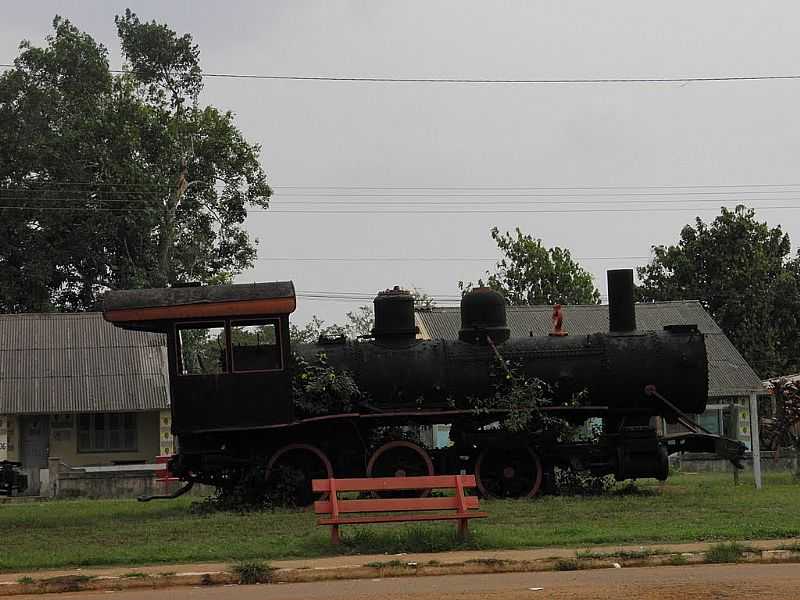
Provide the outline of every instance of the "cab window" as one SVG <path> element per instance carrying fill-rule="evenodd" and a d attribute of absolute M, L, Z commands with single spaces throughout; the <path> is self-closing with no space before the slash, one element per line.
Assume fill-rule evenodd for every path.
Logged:
<path fill-rule="evenodd" d="M 274 320 L 231 321 L 230 326 L 232 361 L 232 371 L 237 372 L 264 371 L 278 370 L 282 369 L 282 359 L 280 350 L 278 322 Z"/>
<path fill-rule="evenodd" d="M 176 329 L 177 333 L 178 351 L 180 360 L 179 371 L 180 375 L 199 375 L 218 374 L 227 372 L 226 347 L 226 340 L 224 323 L 199 323 L 193 324 L 178 325 Z"/>

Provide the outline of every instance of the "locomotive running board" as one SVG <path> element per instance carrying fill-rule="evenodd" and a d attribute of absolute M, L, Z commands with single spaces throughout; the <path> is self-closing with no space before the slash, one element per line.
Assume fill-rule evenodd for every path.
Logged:
<path fill-rule="evenodd" d="M 678 452 L 688 452 L 711 453 L 728 460 L 738 469 L 744 469 L 742 462 L 746 448 L 744 444 L 738 441 L 723 437 L 715 434 L 699 432 L 688 432 L 667 435 L 660 438 L 662 443 L 666 448 L 669 455 Z"/>

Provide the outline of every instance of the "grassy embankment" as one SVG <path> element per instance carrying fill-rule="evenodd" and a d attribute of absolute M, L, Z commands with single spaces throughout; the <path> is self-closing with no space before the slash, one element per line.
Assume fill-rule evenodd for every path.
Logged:
<path fill-rule="evenodd" d="M 338 551 L 329 545 L 329 528 L 317 527 L 312 512 L 291 510 L 242 515 L 221 513 L 198 517 L 189 511 L 193 499 L 142 504 L 134 501 L 68 501 L 0 505 L 0 571 L 73 566 L 264 559 L 268 560 L 329 555 L 338 552 L 363 553 L 438 551 L 457 548 L 452 522 L 343 528 L 344 543 Z M 489 501 L 482 503 L 491 518 L 471 522 L 473 537 L 463 548 L 490 549 L 559 546 L 582 548 L 595 544 L 651 544 L 688 541 L 782 538 L 800 535 L 800 485 L 788 475 L 767 475 L 764 489 L 756 491 L 749 480 L 735 488 L 729 475 L 683 475 L 672 477 L 667 484 L 639 483 L 637 494 L 611 494 L 596 498 L 551 497 L 530 501 Z"/>

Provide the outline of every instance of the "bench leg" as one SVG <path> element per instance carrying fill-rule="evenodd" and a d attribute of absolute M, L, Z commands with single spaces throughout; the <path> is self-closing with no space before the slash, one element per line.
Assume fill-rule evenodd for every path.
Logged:
<path fill-rule="evenodd" d="M 331 528 L 331 543 L 334 545 L 339 545 L 340 541 L 339 529 L 339 525 L 332 525 Z"/>
<path fill-rule="evenodd" d="M 468 519 L 458 519 L 458 538 L 460 541 L 464 541 L 468 535 L 469 532 L 468 527 L 468 523 L 469 523 Z"/>

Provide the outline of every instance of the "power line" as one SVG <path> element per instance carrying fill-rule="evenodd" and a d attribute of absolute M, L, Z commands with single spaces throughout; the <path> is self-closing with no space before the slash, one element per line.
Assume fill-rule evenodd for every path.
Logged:
<path fill-rule="evenodd" d="M 705 192 L 632 193 L 628 192 L 608 193 L 579 193 L 557 194 L 522 193 L 510 193 L 490 191 L 465 193 L 415 193 L 411 194 L 402 192 L 380 193 L 278 193 L 272 198 L 296 198 L 316 203 L 321 199 L 337 198 L 346 199 L 396 198 L 409 199 L 432 199 L 441 198 L 458 200 L 472 198 L 498 197 L 503 198 L 589 198 L 652 197 L 656 198 L 667 197 L 694 197 L 721 196 L 725 197 L 773 194 L 795 194 L 800 193 L 799 189 L 765 190 L 746 190 Z M 140 196 L 162 197 L 163 192 L 153 191 L 113 190 L 92 189 L 84 190 L 53 189 L 0 189 L 0 197 L 10 198 L 51 197 L 46 195 L 55 193 L 72 194 L 74 199 L 93 199 L 102 200 L 104 196 Z M 171 188 L 168 193 L 175 192 Z"/>
<path fill-rule="evenodd" d="M 280 197 L 303 198 L 374 198 L 378 197 L 407 198 L 454 198 L 459 199 L 473 197 L 502 197 L 543 198 L 579 198 L 650 197 L 696 196 L 724 196 L 748 194 L 748 195 L 794 193 L 798 193 L 799 189 L 786 189 L 782 190 L 768 189 L 766 190 L 733 190 L 711 191 L 628 192 L 626 191 L 609 193 L 605 192 L 583 193 L 553 194 L 496 192 L 491 190 L 471 192 L 464 190 L 464 192 L 407 193 L 403 192 L 377 193 L 306 192 L 300 193 L 281 193 Z"/>
<path fill-rule="evenodd" d="M 742 197 L 708 198 L 671 198 L 634 200 L 630 199 L 617 200 L 612 198 L 604 198 L 596 201 L 590 200 L 560 199 L 546 200 L 542 199 L 522 200 L 501 200 L 493 201 L 476 196 L 443 200 L 425 200 L 385 199 L 379 201 L 359 200 L 341 200 L 337 201 L 323 200 L 316 200 L 284 201 L 280 198 L 273 198 L 272 202 L 277 206 L 288 208 L 295 207 L 314 207 L 318 206 L 333 207 L 369 206 L 377 208 L 385 206 L 393 208 L 408 207 L 442 206 L 446 207 L 470 205 L 515 206 L 563 205 L 568 204 L 589 205 L 630 204 L 639 206 L 673 204 L 700 203 L 751 203 L 773 201 L 787 201 L 800 200 L 800 197 L 762 197 L 758 198 Z M 471 200 L 467 198 L 476 198 Z"/>
<path fill-rule="evenodd" d="M 430 256 L 428 257 L 280 257 L 258 258 L 256 262 L 270 262 L 274 261 L 289 262 L 418 262 L 497 262 L 500 257 L 452 257 Z M 648 254 L 638 256 L 572 256 L 574 260 L 584 261 L 597 260 L 640 260 L 649 259 Z"/>
<path fill-rule="evenodd" d="M 412 84 L 497 84 L 506 85 L 529 84 L 612 84 L 645 83 L 706 83 L 796 80 L 800 78 L 799 74 L 745 75 L 677 76 L 673 77 L 610 77 L 588 78 L 508 78 L 421 77 L 360 76 L 332 75 L 263 74 L 211 72 L 204 71 L 200 73 L 203 78 L 319 82 Z M 117 69 L 108 69 L 113 74 L 128 74 L 132 71 Z M 16 65 L 0 62 L 0 68 L 13 69 Z"/>
<path fill-rule="evenodd" d="M 498 210 L 482 209 L 452 210 L 389 209 L 383 210 L 351 209 L 337 210 L 293 209 L 248 209 L 247 213 L 294 214 L 337 215 L 350 215 L 357 214 L 377 216 L 382 215 L 412 214 L 416 215 L 433 214 L 567 214 L 594 213 L 625 213 L 658 212 L 717 211 L 717 207 L 702 206 L 698 207 L 670 207 L 653 206 L 633 208 L 587 208 L 565 209 L 502 209 Z M 16 205 L 0 206 L 0 210 L 83 212 L 146 212 L 150 209 L 135 207 L 120 207 L 116 208 L 98 207 L 94 208 L 80 207 L 55 207 L 51 206 L 39 207 Z M 775 210 L 794 210 L 800 208 L 800 205 L 758 206 L 758 211 Z"/>
<path fill-rule="evenodd" d="M 31 180 L 27 180 L 17 184 L 11 184 L 15 185 L 62 186 L 82 186 L 91 187 L 104 186 L 133 187 L 140 188 L 175 189 L 175 185 L 166 184 L 146 183 L 116 182 L 110 182 L 62 180 L 45 180 L 41 181 Z"/>
<path fill-rule="evenodd" d="M 469 205 L 516 206 L 563 204 L 593 205 L 616 204 L 649 205 L 691 203 L 751 203 L 773 201 L 787 201 L 800 200 L 800 197 L 738 197 L 728 196 L 721 198 L 683 198 L 675 197 L 647 199 L 615 199 L 611 197 L 602 197 L 594 201 L 590 196 L 582 200 L 577 200 L 567 196 L 556 197 L 550 200 L 536 197 L 529 200 L 517 199 L 490 201 L 486 199 L 494 196 L 483 197 L 472 195 L 438 200 L 436 196 L 427 199 L 420 197 L 411 199 L 387 197 L 381 200 L 353 199 L 326 200 L 294 198 L 290 201 L 285 201 L 280 197 L 272 197 L 269 202 L 273 205 L 283 208 L 313 208 L 318 206 L 333 207 L 356 207 L 364 205 L 377 209 L 382 207 L 397 208 L 410 208 L 432 206 L 448 207 Z M 0 192 L 0 201 L 29 202 L 58 202 L 103 203 L 140 205 L 144 204 L 154 208 L 162 207 L 162 198 L 152 199 L 140 198 L 62 197 L 31 195 L 4 195 Z M 800 193 L 799 189 L 792 193 Z"/>
<path fill-rule="evenodd" d="M 273 190 L 285 189 L 290 190 L 300 190 L 304 189 L 317 190 L 441 190 L 449 191 L 494 190 L 576 190 L 580 191 L 593 190 L 690 189 L 708 189 L 719 188 L 724 189 L 737 188 L 800 187 L 800 182 L 780 183 L 765 183 L 718 184 L 686 185 L 673 184 L 665 185 L 630 185 L 610 186 L 604 185 L 562 186 L 514 185 L 492 185 L 488 186 L 474 185 L 448 186 L 444 185 L 424 186 L 367 186 L 355 185 L 351 186 L 329 185 L 284 185 L 272 186 Z M 28 180 L 18 185 L 65 186 L 84 186 L 92 188 L 99 186 L 103 186 L 168 189 L 173 190 L 175 185 L 169 184 L 116 182 L 48 180 L 42 181 Z"/>
<path fill-rule="evenodd" d="M 302 214 L 335 215 L 360 214 L 367 215 L 386 215 L 409 214 L 421 215 L 428 214 L 568 214 L 591 213 L 625 213 L 658 212 L 717 211 L 718 207 L 665 207 L 656 206 L 643 208 L 587 208 L 565 209 L 526 209 L 478 210 L 473 209 L 463 210 L 430 210 L 408 209 L 368 210 L 351 209 L 339 210 L 281 209 L 268 211 L 264 210 L 248 211 L 251 212 L 270 212 L 274 214 Z M 758 207 L 759 211 L 770 210 L 792 210 L 800 208 L 797 204 L 796 205 L 772 206 Z"/>
<path fill-rule="evenodd" d="M 374 299 L 374 295 L 370 298 L 358 299 L 340 298 L 312 297 L 304 296 L 300 294 L 295 295 L 305 301 L 338 302 L 342 302 L 350 304 L 361 302 L 370 302 Z M 437 299 L 436 304 L 436 308 L 458 308 L 460 304 L 450 303 L 450 304 L 442 302 L 440 303 Z"/>
<path fill-rule="evenodd" d="M 524 185 L 470 186 L 348 186 L 288 185 L 272 186 L 274 190 L 282 189 L 343 190 L 461 190 L 467 191 L 472 190 L 589 190 L 597 189 L 602 190 L 620 189 L 624 190 L 631 189 L 700 189 L 723 188 L 753 188 L 776 187 L 798 187 L 800 183 L 758 183 L 754 184 L 676 185 L 634 185 L 612 186 L 597 185 L 579 186 L 540 186 Z"/>
<path fill-rule="evenodd" d="M 297 291 L 296 296 L 303 299 L 315 300 L 359 302 L 372 302 L 378 292 L 325 292 L 327 291 L 311 292 Z M 427 295 L 435 302 L 460 302 L 462 297 L 460 294 L 428 293 Z M 600 294 L 600 298 L 604 299 L 608 297 L 606 294 Z M 440 305 L 436 308 L 445 308 Z"/>
<path fill-rule="evenodd" d="M 785 80 L 800 80 L 800 75 L 792 74 L 774 75 L 711 76 L 658 78 L 654 77 L 638 78 L 562 78 L 520 79 L 464 78 L 431 78 L 415 77 L 409 78 L 378 76 L 320 76 L 298 75 L 273 75 L 216 73 L 204 72 L 203 77 L 212 78 L 248 79 L 321 82 L 378 83 L 443 84 L 505 84 L 509 85 L 524 84 L 611 84 L 634 83 L 692 83 Z"/>

